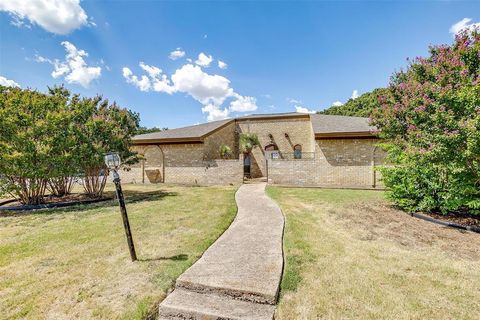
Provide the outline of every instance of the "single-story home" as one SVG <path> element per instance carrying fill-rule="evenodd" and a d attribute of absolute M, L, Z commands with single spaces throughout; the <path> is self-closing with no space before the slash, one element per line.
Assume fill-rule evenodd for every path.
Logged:
<path fill-rule="evenodd" d="M 384 153 L 376 146 L 379 139 L 372 134 L 374 128 L 369 125 L 367 118 L 328 115 L 293 113 L 251 115 L 158 132 L 139 135 L 133 138 L 133 149 L 143 157 L 142 161 L 123 172 L 122 180 L 126 182 L 139 183 L 173 183 L 206 185 L 211 184 L 238 184 L 243 182 L 245 178 L 257 178 L 264 177 L 269 183 L 287 185 L 367 188 L 377 188 L 382 186 L 375 167 L 383 162 Z M 248 153 L 240 153 L 239 140 L 242 133 L 256 133 L 261 144 Z M 228 145 L 232 151 L 230 159 L 223 159 L 220 150 L 222 145 Z"/>

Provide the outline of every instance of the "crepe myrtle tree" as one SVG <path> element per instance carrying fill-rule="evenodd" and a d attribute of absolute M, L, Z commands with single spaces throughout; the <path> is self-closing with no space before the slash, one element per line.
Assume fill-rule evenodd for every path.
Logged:
<path fill-rule="evenodd" d="M 120 108 L 115 102 L 111 104 L 100 96 L 92 98 L 77 98 L 72 106 L 72 109 L 75 126 L 74 131 L 77 142 L 78 158 L 78 168 L 83 176 L 83 185 L 86 192 L 89 196 L 96 197 L 102 196 L 107 179 L 108 171 L 104 163 L 104 155 L 111 151 L 117 152 L 124 161 L 122 162 L 127 165 L 132 164 L 138 161 L 137 154 L 130 150 L 131 137 L 136 133 L 139 125 L 139 115 L 123 108 Z"/>
<path fill-rule="evenodd" d="M 52 119 L 58 117 L 61 112 L 61 102 L 52 99 L 47 95 L 34 90 L 6 87 L 0 87 L 0 172 L 2 185 L 1 189 L 3 193 L 7 193 L 16 197 L 24 204 L 37 204 L 43 202 L 48 180 L 53 171 L 52 151 L 56 142 L 53 138 L 57 129 Z"/>
<path fill-rule="evenodd" d="M 410 211 L 440 211 L 444 213 L 451 211 L 466 210 L 475 213 L 480 213 L 480 34 L 478 30 L 464 31 L 457 35 L 452 45 L 432 46 L 428 58 L 419 57 L 409 62 L 408 68 L 393 75 L 389 89 L 391 94 L 381 99 L 382 107 L 373 113 L 372 122 L 379 130 L 379 135 L 386 140 L 383 145 L 388 152 L 388 158 L 393 165 L 382 169 L 385 184 L 390 189 L 389 196 L 400 206 Z"/>
<path fill-rule="evenodd" d="M 107 172 L 103 162 L 103 154 L 111 150 L 116 150 L 130 163 L 136 160 L 135 154 L 129 150 L 130 138 L 138 128 L 139 119 L 138 115 L 98 97 L 92 98 L 82 98 L 78 95 L 71 95 L 69 91 L 62 87 L 49 88 L 47 95 L 34 90 L 5 87 L 0 87 L 0 192 L 16 197 L 24 204 L 38 204 L 43 202 L 47 188 L 55 195 L 64 195 L 70 192 L 73 176 L 84 176 L 84 188 L 90 196 L 100 196 L 105 185 Z"/>

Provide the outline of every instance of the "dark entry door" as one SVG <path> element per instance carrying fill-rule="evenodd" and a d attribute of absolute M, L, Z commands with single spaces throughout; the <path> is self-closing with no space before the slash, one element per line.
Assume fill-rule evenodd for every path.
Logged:
<path fill-rule="evenodd" d="M 251 176 L 251 155 L 249 154 L 245 154 L 244 157 L 244 176 L 250 178 Z"/>

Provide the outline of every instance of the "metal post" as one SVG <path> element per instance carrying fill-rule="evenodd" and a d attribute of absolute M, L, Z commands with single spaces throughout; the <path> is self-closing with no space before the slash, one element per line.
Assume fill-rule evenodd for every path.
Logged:
<path fill-rule="evenodd" d="M 116 189 L 117 198 L 119 203 L 121 213 L 127 240 L 129 250 L 132 261 L 136 261 L 137 259 L 133 239 L 131 232 L 127 213 L 125 205 L 124 198 L 120 182 L 120 178 L 116 170 L 112 169 L 114 178 L 113 181 L 115 185 Z"/>

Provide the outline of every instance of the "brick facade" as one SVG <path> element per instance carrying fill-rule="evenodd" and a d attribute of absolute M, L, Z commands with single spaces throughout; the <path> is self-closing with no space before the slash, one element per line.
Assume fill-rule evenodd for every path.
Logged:
<path fill-rule="evenodd" d="M 310 118 L 306 116 L 267 118 L 255 118 L 232 120 L 204 137 L 202 141 L 189 143 L 172 143 L 140 144 L 133 147 L 145 159 L 121 174 L 123 181 L 135 183 L 174 183 L 202 185 L 217 184 L 240 184 L 243 180 L 243 156 L 239 151 L 238 139 L 241 133 L 256 133 L 261 144 L 251 151 L 251 177 L 268 177 L 269 183 L 289 185 L 370 188 L 382 188 L 379 172 L 374 167 L 383 163 L 384 154 L 376 146 L 378 140 L 373 138 L 344 138 L 316 139 Z M 222 144 L 228 145 L 233 151 L 232 159 L 222 160 L 219 151 Z M 278 151 L 279 159 L 271 159 L 271 151 L 264 150 L 267 146 Z M 297 144 L 302 151 L 302 159 L 294 159 L 294 151 Z"/>
<path fill-rule="evenodd" d="M 383 188 L 380 173 L 376 170 L 376 166 L 383 164 L 384 153 L 376 146 L 378 139 L 322 139 L 316 141 L 316 151 L 313 159 L 308 159 L 288 160 L 282 159 L 269 161 L 268 174 L 269 183 L 291 185 L 316 186 L 339 187 L 366 188 Z"/>
<path fill-rule="evenodd" d="M 129 183 L 157 183 L 162 182 L 195 185 L 230 184 L 239 184 L 243 182 L 243 157 L 238 157 L 238 151 L 234 157 L 236 159 L 230 159 L 226 160 L 220 159 L 219 149 L 222 144 L 226 144 L 232 147 L 233 151 L 235 144 L 235 124 L 231 123 L 213 133 L 204 139 L 204 143 L 184 143 L 170 144 L 136 145 L 131 148 L 140 154 L 144 159 L 137 164 L 121 172 L 120 174 L 123 181 Z"/>

